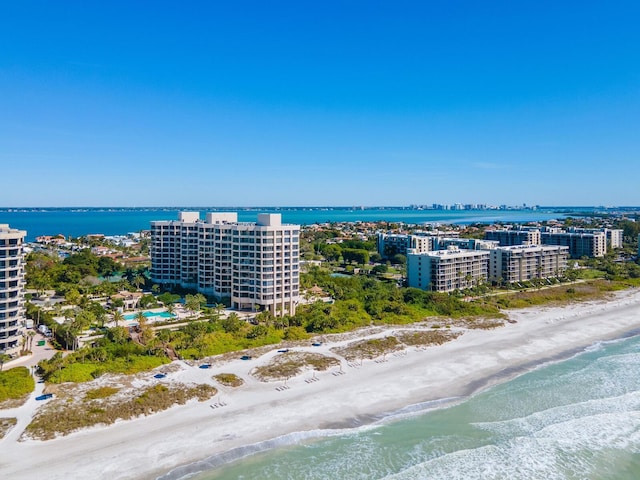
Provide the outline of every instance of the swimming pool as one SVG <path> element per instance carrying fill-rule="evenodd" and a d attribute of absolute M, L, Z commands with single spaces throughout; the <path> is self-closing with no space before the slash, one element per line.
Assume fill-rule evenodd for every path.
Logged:
<path fill-rule="evenodd" d="M 142 313 L 146 318 L 157 317 L 165 319 L 175 318 L 175 315 L 166 311 L 155 312 L 153 311 L 143 311 Z M 135 320 L 138 314 L 130 313 L 124 315 L 124 320 Z"/>

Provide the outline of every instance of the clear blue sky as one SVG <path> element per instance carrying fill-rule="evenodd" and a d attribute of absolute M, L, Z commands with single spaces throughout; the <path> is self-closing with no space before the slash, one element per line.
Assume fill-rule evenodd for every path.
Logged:
<path fill-rule="evenodd" d="M 640 205 L 640 3 L 636 1 L 354 1 L 256 1 L 196 2 L 42 1 L 17 0 L 0 2 L 0 206 L 140 206 L 395 205 L 462 202 L 558 205 Z"/>

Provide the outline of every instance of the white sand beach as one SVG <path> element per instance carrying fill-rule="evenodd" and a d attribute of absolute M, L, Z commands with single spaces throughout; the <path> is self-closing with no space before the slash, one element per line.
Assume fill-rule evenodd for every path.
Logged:
<path fill-rule="evenodd" d="M 177 467 L 241 447 L 293 433 L 345 427 L 368 422 L 383 415 L 413 404 L 467 395 L 497 382 L 503 381 L 538 365 L 570 354 L 600 341 L 618 338 L 640 327 L 640 288 L 617 293 L 612 300 L 577 303 L 569 306 L 534 308 L 509 312 L 509 318 L 517 322 L 493 330 L 467 330 L 458 338 L 443 345 L 424 348 L 408 348 L 403 355 L 387 355 L 382 363 L 365 359 L 361 366 L 350 366 L 343 361 L 341 376 L 336 368 L 314 374 L 317 381 L 307 382 L 312 375 L 310 371 L 288 381 L 289 389 L 277 389 L 283 382 L 260 382 L 247 374 L 251 369 L 265 363 L 278 353 L 276 348 L 262 356 L 246 361 L 236 359 L 223 364 L 215 362 L 210 370 L 182 363 L 162 381 L 207 382 L 219 388 L 219 394 L 208 402 L 191 402 L 148 417 L 119 422 L 111 426 L 93 428 L 49 441 L 17 441 L 37 403 L 32 399 L 16 411 L 0 411 L 0 417 L 18 416 L 19 423 L 0 443 L 0 476 L 16 480 L 40 478 L 54 479 L 127 479 L 156 478 Z M 245 384 L 239 388 L 222 387 L 210 378 L 220 372 L 233 373 L 245 379 Z M 335 356 L 329 350 L 338 343 L 330 341 L 318 346 L 306 346 L 295 349 Z M 411 326 L 370 330 L 368 334 L 383 336 Z M 226 403 L 222 408 L 210 408 L 216 402 Z"/>

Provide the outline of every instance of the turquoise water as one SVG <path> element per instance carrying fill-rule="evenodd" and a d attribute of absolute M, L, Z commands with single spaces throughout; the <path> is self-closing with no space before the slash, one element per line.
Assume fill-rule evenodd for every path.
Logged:
<path fill-rule="evenodd" d="M 363 479 L 411 480 L 418 479 L 476 479 L 515 480 L 545 479 L 634 480 L 640 478 L 640 337 L 597 345 L 570 359 L 542 367 L 448 407 L 415 414 L 397 415 L 376 426 L 361 427 L 338 433 L 316 432 L 315 439 L 299 434 L 271 442 L 270 446 L 282 444 L 278 447 L 214 467 L 230 457 L 214 458 L 172 473 L 167 478 L 185 478 L 189 471 L 205 471 L 190 478 L 199 480 L 248 479 Z M 248 452 L 236 452 L 240 456 Z"/>
<path fill-rule="evenodd" d="M 170 318 L 174 318 L 175 316 L 176 315 L 170 313 L 167 311 L 158 312 L 146 311 L 142 311 L 143 315 L 148 318 L 151 317 Z M 137 316 L 137 314 L 125 314 L 123 316 L 125 320 L 135 320 Z"/>
<path fill-rule="evenodd" d="M 76 237 L 94 233 L 109 235 L 123 234 L 149 229 L 151 220 L 172 220 L 177 219 L 179 208 L 139 209 L 74 209 L 52 208 L 39 210 L 27 209 L 0 209 L 0 224 L 9 223 L 11 227 L 27 231 L 27 240 L 32 241 L 38 236 L 59 234 Z M 281 213 L 283 222 L 304 225 L 327 222 L 383 221 L 413 223 L 418 224 L 428 222 L 455 224 L 467 224 L 477 222 L 489 223 L 498 221 L 515 222 L 538 221 L 564 217 L 559 213 L 555 213 L 552 209 L 528 210 L 491 210 L 463 211 L 415 210 L 389 207 L 385 208 L 352 209 L 346 208 L 315 209 L 290 207 L 286 208 L 243 209 L 238 211 L 238 221 L 256 221 L 258 213 Z M 202 214 L 216 209 L 203 207 L 190 207 L 179 210 L 199 210 Z M 237 211 L 231 207 L 217 209 L 218 211 Z"/>

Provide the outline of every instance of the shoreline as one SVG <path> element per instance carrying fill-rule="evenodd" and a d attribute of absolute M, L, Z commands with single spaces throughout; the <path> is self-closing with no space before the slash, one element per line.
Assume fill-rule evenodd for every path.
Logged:
<path fill-rule="evenodd" d="M 410 348 L 404 356 L 394 357 L 380 364 L 366 359 L 361 367 L 345 368 L 345 375 L 333 376 L 331 371 L 318 372 L 318 382 L 304 383 L 309 371 L 291 379 L 289 391 L 276 391 L 279 382 L 264 383 L 247 377 L 249 370 L 273 357 L 277 348 L 249 362 L 233 360 L 205 371 L 183 365 L 176 378 L 195 380 L 221 372 L 237 372 L 246 380 L 245 385 L 236 389 L 220 388 L 219 394 L 208 402 L 192 402 L 146 417 L 88 429 L 46 442 L 31 440 L 16 442 L 11 433 L 0 442 L 0 472 L 15 479 L 32 478 L 34 472 L 46 472 L 47 478 L 136 478 L 168 480 L 218 465 L 285 443 L 285 439 L 313 438 L 369 426 L 437 408 L 442 408 L 547 364 L 565 360 L 600 342 L 621 339 L 640 334 L 640 288 L 617 293 L 610 300 L 590 301 L 558 307 L 539 307 L 508 311 L 509 317 L 517 321 L 492 330 L 469 330 L 453 341 L 421 350 Z M 320 348 L 306 347 L 299 349 L 325 354 L 336 342 L 329 342 Z M 389 335 L 398 330 L 411 329 L 411 325 L 385 327 L 382 331 Z M 220 400 L 221 395 L 227 404 L 225 408 L 211 409 L 209 403 Z"/>

